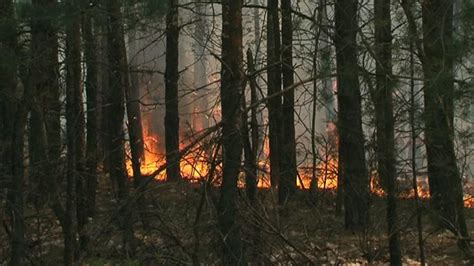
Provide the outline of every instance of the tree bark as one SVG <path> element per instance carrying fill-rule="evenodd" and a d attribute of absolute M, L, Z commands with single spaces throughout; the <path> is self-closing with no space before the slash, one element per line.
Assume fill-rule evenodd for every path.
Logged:
<path fill-rule="evenodd" d="M 241 103 L 243 79 L 242 66 L 243 57 L 242 50 L 242 0 L 224 0 L 222 3 L 222 19 L 223 23 L 222 38 L 222 50 L 221 83 L 220 93 L 222 113 L 222 119 L 223 157 L 223 176 L 221 188 L 221 192 L 218 204 L 218 219 L 224 247 L 223 254 L 223 264 L 228 265 L 236 265 L 241 263 L 242 257 L 242 246 L 240 238 L 240 228 L 236 222 L 237 212 L 236 200 L 238 195 L 237 184 L 238 178 L 240 171 L 242 148 L 242 140 L 240 132 L 241 126 Z"/>
<path fill-rule="evenodd" d="M 462 181 L 457 165 L 454 147 L 454 65 L 453 34 L 453 1 L 434 0 L 432 1 L 424 1 L 422 5 L 423 35 L 423 43 L 424 55 L 422 67 L 424 74 L 424 93 L 425 109 L 424 114 L 426 145 L 428 164 L 428 172 L 431 200 L 434 209 L 440 216 L 439 220 L 442 226 L 454 232 L 458 239 L 458 245 L 467 252 L 469 248 L 468 231 L 464 211 Z"/>
<path fill-rule="evenodd" d="M 96 37 L 94 35 L 93 23 L 95 22 L 92 9 L 86 7 L 82 17 L 82 28 L 84 44 L 84 57 L 86 68 L 86 75 L 85 84 L 87 107 L 87 119 L 86 128 L 87 132 L 86 147 L 86 158 L 84 176 L 83 190 L 80 196 L 84 210 L 83 215 L 79 220 L 79 232 L 81 236 L 81 248 L 84 249 L 87 247 L 87 236 L 82 234 L 82 230 L 86 223 L 88 218 L 95 215 L 96 192 L 97 186 L 97 169 L 99 156 L 98 155 L 98 144 L 99 140 L 98 135 L 98 89 L 99 85 L 98 78 L 98 66 Z"/>
<path fill-rule="evenodd" d="M 296 163 L 296 143 L 295 136 L 294 113 L 294 90 L 287 90 L 283 95 L 283 102 L 281 110 L 282 131 L 281 136 L 281 152 L 282 156 L 280 164 L 280 178 L 278 194 L 279 204 L 282 205 L 287 201 L 289 196 L 295 191 L 296 187 L 297 168 Z M 293 54 L 293 28 L 292 17 L 291 0 L 281 0 L 282 18 L 282 63 L 283 87 L 286 88 L 293 85 L 294 81 Z"/>
<path fill-rule="evenodd" d="M 356 34 L 358 29 L 357 16 L 357 12 L 358 0 L 336 0 L 335 5 L 335 25 L 336 27 L 335 36 L 338 88 L 337 96 L 338 102 L 338 128 L 340 144 L 339 147 L 339 159 L 341 164 L 341 168 L 344 186 L 345 210 L 345 223 L 346 229 L 360 231 L 367 227 L 368 221 L 368 210 L 369 182 L 364 149 L 364 138 L 362 128 L 360 83 L 359 85 L 356 45 Z"/>
<path fill-rule="evenodd" d="M 252 53 L 249 47 L 246 54 L 248 67 L 248 78 L 250 89 L 250 101 L 251 109 L 250 128 L 247 122 L 247 114 L 243 111 L 242 118 L 243 131 L 242 131 L 244 144 L 245 164 L 246 188 L 248 198 L 251 203 L 254 203 L 256 199 L 258 181 L 257 164 L 258 164 L 257 157 L 258 147 L 259 143 L 257 113 L 257 106 L 253 106 L 257 100 L 257 86 L 255 72 L 255 68 Z M 243 101 L 243 108 L 245 109 L 246 102 L 245 101 L 245 93 L 242 97 Z"/>
<path fill-rule="evenodd" d="M 383 187 L 387 190 L 387 218 L 389 243 L 390 265 L 401 265 L 402 261 L 397 210 L 396 168 L 395 149 L 393 108 L 392 96 L 394 83 L 392 73 L 392 43 L 390 4 L 390 0 L 374 0 L 375 18 L 375 38 L 376 72 L 376 87 L 374 97 L 376 132 L 377 143 L 376 146 L 378 169 L 378 173 Z"/>
<path fill-rule="evenodd" d="M 129 191 L 127 181 L 127 175 L 124 166 L 124 151 L 123 147 L 124 137 L 123 127 L 124 111 L 124 93 L 129 85 L 128 74 L 128 69 L 124 39 L 124 35 L 122 21 L 122 14 L 119 0 L 107 0 L 106 7 L 108 18 L 107 46 L 108 54 L 108 65 L 109 87 L 105 94 L 105 103 L 104 114 L 106 123 L 105 128 L 106 155 L 108 160 L 108 168 L 111 179 L 115 180 L 117 187 L 118 206 L 120 214 L 119 222 L 123 231 L 124 251 L 129 254 L 134 252 L 133 239 L 133 231 L 130 204 L 128 200 Z"/>
<path fill-rule="evenodd" d="M 85 145 L 83 100 L 81 82 L 81 56 L 80 15 L 80 7 L 78 2 L 74 0 L 69 0 L 66 4 L 66 14 L 70 19 L 66 24 L 66 56 L 65 60 L 66 66 L 66 117 L 67 137 L 66 141 L 67 151 L 66 199 L 66 213 L 63 230 L 65 247 L 64 252 L 64 265 L 73 265 L 77 246 L 76 236 L 78 231 L 78 225 L 84 226 L 84 203 L 81 198 L 84 191 L 82 175 L 84 168 L 84 143 Z"/>
<path fill-rule="evenodd" d="M 179 23 L 178 19 L 179 15 L 178 10 L 178 0 L 169 0 L 169 11 L 166 18 L 167 25 L 166 40 L 166 59 L 165 82 L 166 89 L 165 92 L 166 110 L 165 121 L 165 135 L 166 157 L 167 167 L 166 171 L 168 181 L 176 181 L 181 178 L 180 169 L 179 142 L 179 122 L 178 99 L 178 84 L 179 74 L 178 70 L 179 62 Z"/>
<path fill-rule="evenodd" d="M 268 8 L 267 15 L 267 78 L 268 90 L 267 95 L 271 95 L 281 91 L 281 70 L 280 47 L 281 40 L 280 39 L 278 0 L 267 0 L 267 7 Z M 280 178 L 280 160 L 281 149 L 280 145 L 281 141 L 281 110 L 282 100 L 281 96 L 276 96 L 269 100 L 267 104 L 269 125 L 270 170 L 270 180 L 272 186 L 277 186 Z"/>

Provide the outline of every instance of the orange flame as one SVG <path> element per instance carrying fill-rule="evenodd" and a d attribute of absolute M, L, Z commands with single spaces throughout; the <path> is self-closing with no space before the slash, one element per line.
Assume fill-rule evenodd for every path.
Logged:
<path fill-rule="evenodd" d="M 162 147 L 161 139 L 147 127 L 148 123 L 144 123 L 143 131 L 144 141 L 144 154 L 140 161 L 141 165 L 140 168 L 142 175 L 150 175 L 166 163 L 164 152 L 159 149 Z M 181 176 L 190 182 L 196 182 L 207 179 L 210 169 L 209 153 L 202 148 L 198 147 L 183 157 L 180 162 Z M 338 186 L 338 158 L 335 156 L 329 156 L 326 161 L 320 162 L 316 167 L 314 175 L 317 180 L 317 185 L 318 189 L 328 191 L 335 191 Z M 271 188 L 269 173 L 269 142 L 267 137 L 264 141 L 263 151 L 265 159 L 258 161 L 259 171 L 258 188 Z M 298 169 L 297 187 L 302 188 L 309 189 L 313 178 L 313 166 L 303 166 Z M 370 191 L 375 195 L 382 197 L 386 196 L 386 192 L 382 188 L 379 183 L 379 178 L 376 172 L 372 174 L 370 181 Z M 417 189 L 419 199 L 430 199 L 429 189 L 426 177 L 418 180 Z M 471 184 L 464 196 L 464 205 L 468 208 L 474 208 L 474 198 L 472 195 L 474 191 L 474 185 Z M 405 199 L 414 198 L 415 194 L 413 188 L 400 193 L 399 197 Z M 133 169 L 129 153 L 126 159 L 126 169 L 129 176 L 133 177 Z M 243 173 L 240 174 L 238 183 L 238 187 L 242 188 L 246 186 Z M 166 172 L 164 170 L 154 178 L 162 181 L 166 180 Z M 184 143 L 180 143 L 180 149 L 184 148 Z M 221 184 L 219 178 L 215 183 L 217 185 Z M 220 165 L 216 168 L 220 169 Z M 220 176 L 217 172 L 216 176 Z"/>

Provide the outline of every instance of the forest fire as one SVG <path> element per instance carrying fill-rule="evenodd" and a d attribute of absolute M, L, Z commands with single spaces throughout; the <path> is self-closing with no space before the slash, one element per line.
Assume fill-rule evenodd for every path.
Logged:
<path fill-rule="evenodd" d="M 165 164 L 165 152 L 160 149 L 163 140 L 155 134 L 152 134 L 150 129 L 145 124 L 143 130 L 144 154 L 140 161 L 141 163 L 140 170 L 141 168 L 141 174 L 147 176 L 151 175 L 158 169 Z M 196 150 L 193 150 L 182 158 L 180 164 L 181 173 L 182 177 L 191 182 L 195 182 L 204 178 L 209 173 L 209 166 L 206 153 L 201 148 Z M 127 174 L 131 177 L 133 176 L 133 171 L 132 162 L 130 156 L 130 152 L 127 152 L 126 165 Z M 154 178 L 161 181 L 166 181 L 166 172 L 162 171 Z M 184 147 L 183 142 L 180 147 L 180 149 Z"/>
<path fill-rule="evenodd" d="M 328 156 L 325 160 L 318 163 L 314 174 L 313 167 L 309 166 L 299 167 L 297 183 L 298 188 L 303 189 L 309 189 L 314 175 L 316 177 L 318 189 L 324 191 L 336 191 L 338 186 L 338 159 L 334 156 Z M 198 182 L 208 177 L 210 166 L 210 159 L 207 152 L 201 148 L 197 148 L 192 150 L 182 158 L 180 164 L 181 176 L 186 180 L 190 182 Z M 151 175 L 158 169 L 165 164 L 165 152 L 158 148 L 162 146 L 161 139 L 155 134 L 151 134 L 148 128 L 144 126 L 144 154 L 141 160 L 141 171 L 142 175 Z M 269 153 L 268 139 L 265 138 L 263 150 L 264 158 L 258 162 L 259 176 L 257 186 L 262 189 L 267 189 L 271 187 L 269 175 L 270 163 L 268 159 Z M 417 184 L 417 194 L 419 198 L 425 200 L 430 198 L 429 187 L 428 182 L 426 177 L 419 177 Z M 380 184 L 378 175 L 375 171 L 371 176 L 370 183 L 370 190 L 372 194 L 381 197 L 387 196 Z M 474 208 L 474 185 L 468 183 L 465 187 L 464 205 L 468 208 Z M 416 197 L 413 188 L 409 189 L 405 189 L 399 193 L 399 198 L 404 199 L 412 199 Z M 132 177 L 133 173 L 132 163 L 129 155 L 127 155 L 126 162 L 126 169 L 129 176 Z M 162 170 L 155 178 L 157 180 L 166 181 L 166 172 Z M 245 183 L 242 172 L 238 182 L 238 187 L 242 188 L 245 187 Z M 215 185 L 220 185 L 220 179 L 214 181 Z M 184 148 L 184 143 L 180 143 L 180 149 Z M 221 167 L 220 163 L 217 168 Z M 405 187 L 412 187 L 408 185 Z"/>

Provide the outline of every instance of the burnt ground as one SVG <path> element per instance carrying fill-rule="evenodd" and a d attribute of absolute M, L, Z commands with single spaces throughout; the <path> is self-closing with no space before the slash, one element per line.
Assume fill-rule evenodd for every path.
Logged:
<path fill-rule="evenodd" d="M 203 264 L 220 264 L 219 253 L 221 249 L 219 232 L 217 226 L 215 205 L 219 195 L 218 188 L 210 188 L 206 194 L 199 184 L 155 182 L 149 186 L 146 192 L 146 206 L 133 205 L 136 252 L 133 256 L 125 255 L 123 251 L 117 213 L 117 204 L 108 184 L 108 179 L 104 179 L 100 186 L 98 197 L 97 216 L 88 224 L 87 232 L 91 237 L 89 251 L 81 254 L 83 265 L 137 265 L 188 264 L 195 262 Z M 239 213 L 238 221 L 240 225 L 245 255 L 249 258 L 256 259 L 266 264 L 282 263 L 287 264 L 323 264 L 330 265 L 351 263 L 381 265 L 388 263 L 388 243 L 386 235 L 385 208 L 385 199 L 374 196 L 371 203 L 371 227 L 364 233 L 345 232 L 343 216 L 335 216 L 335 196 L 329 192 L 320 192 L 317 196 L 317 200 L 310 200 L 308 191 L 298 190 L 284 210 L 276 205 L 276 192 L 266 189 L 259 191 L 259 201 L 252 205 L 246 201 L 244 191 L 240 190 Z M 47 208 L 35 209 L 28 205 L 26 215 L 29 261 L 35 265 L 62 265 L 62 235 L 58 222 Z M 456 265 L 469 264 L 462 252 L 457 248 L 456 241 L 452 233 L 441 231 L 434 225 L 426 202 L 422 202 L 424 234 L 425 241 L 424 245 L 427 262 L 434 265 L 443 264 Z M 419 260 L 414 200 L 399 200 L 399 209 L 401 228 L 401 241 L 405 264 L 416 265 Z M 8 238 L 3 229 L 0 233 L 0 263 L 5 264 L 8 257 Z M 474 209 L 466 209 L 471 236 L 474 235 Z M 141 223 L 142 218 L 147 224 Z M 0 217 L 6 223 L 6 218 Z"/>

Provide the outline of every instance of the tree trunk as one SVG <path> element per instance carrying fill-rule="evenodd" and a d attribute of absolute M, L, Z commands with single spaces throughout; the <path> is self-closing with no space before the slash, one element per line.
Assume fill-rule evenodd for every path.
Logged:
<path fill-rule="evenodd" d="M 23 217 L 24 211 L 23 190 L 24 168 L 24 133 L 27 115 L 24 99 L 25 93 L 21 94 L 17 75 L 19 50 L 18 52 L 17 27 L 13 3 L 11 0 L 0 0 L 0 27 L 3 31 L 0 37 L 0 56 L 3 60 L 0 64 L 0 125 L 2 129 L 0 143 L 0 149 L 2 161 L 0 164 L 0 174 L 2 178 L 0 181 L 0 188 L 7 188 L 7 196 L 6 207 L 7 213 L 10 218 L 11 230 L 10 249 L 11 247 L 11 265 L 20 265 L 26 262 L 24 259 L 26 254 L 25 237 L 25 227 Z"/>
<path fill-rule="evenodd" d="M 83 102 L 81 82 L 81 53 L 80 18 L 79 3 L 74 0 L 69 0 L 66 4 L 67 9 L 66 13 L 70 20 L 66 25 L 66 56 L 65 60 L 66 66 L 66 117 L 67 137 L 66 141 L 67 151 L 66 199 L 66 213 L 63 230 L 65 247 L 64 252 L 64 265 L 73 265 L 77 247 L 76 238 L 78 224 L 84 225 L 84 202 L 77 195 L 83 195 L 83 181 L 80 175 L 83 173 L 84 161 L 83 144 L 84 146 L 84 121 Z"/>
<path fill-rule="evenodd" d="M 259 143 L 257 113 L 257 106 L 253 106 L 257 100 L 257 92 L 256 94 L 257 86 L 255 72 L 255 68 L 252 53 L 250 49 L 248 49 L 246 54 L 247 58 L 248 70 L 247 70 L 249 79 L 250 91 L 251 118 L 250 127 L 247 122 L 247 115 L 244 111 L 242 115 L 243 130 L 242 131 L 244 143 L 245 165 L 246 187 L 247 195 L 251 203 L 254 203 L 256 199 L 258 181 L 257 164 L 258 163 L 257 158 L 258 147 Z M 245 94 L 242 96 L 243 100 L 243 108 L 245 108 Z M 248 135 L 250 131 L 252 135 Z"/>
<path fill-rule="evenodd" d="M 123 231 L 124 251 L 127 253 L 133 253 L 134 249 L 133 242 L 133 232 L 130 205 L 128 198 L 129 191 L 127 181 L 127 175 L 124 166 L 124 152 L 123 148 L 124 136 L 123 128 L 124 110 L 124 93 L 129 85 L 128 70 L 125 47 L 120 2 L 117 0 L 109 0 L 105 3 L 109 22 L 107 35 L 109 88 L 105 93 L 105 107 L 104 113 L 106 125 L 105 126 L 106 157 L 108 158 L 108 168 L 111 179 L 115 180 L 117 187 L 118 204 L 120 215 L 119 223 Z"/>
<path fill-rule="evenodd" d="M 339 159 L 342 167 L 341 168 L 344 186 L 345 208 L 345 223 L 346 229 L 359 231 L 365 229 L 368 223 L 368 210 L 369 182 L 364 151 L 364 138 L 362 129 L 361 108 L 361 98 L 358 71 L 356 44 L 356 34 L 358 29 L 357 16 L 357 12 L 358 0 L 336 0 L 335 7 L 335 22 L 336 26 L 335 39 L 337 67 L 338 89 L 337 97 L 338 101 L 338 128 L 340 144 L 339 147 Z"/>
<path fill-rule="evenodd" d="M 145 181 L 141 172 L 141 160 L 144 159 L 144 149 L 143 132 L 140 105 L 140 92 L 138 76 L 136 72 L 136 67 L 135 60 L 131 59 L 130 66 L 130 84 L 127 88 L 126 94 L 128 126 L 128 130 L 130 142 L 131 156 L 134 186 L 136 190 L 136 207 L 139 213 L 143 227 L 147 229 L 148 225 L 145 214 L 146 210 L 145 192 L 146 186 L 142 183 Z M 136 45 L 136 41 L 135 30 L 130 30 L 129 37 L 129 54 L 130 58 L 135 55 L 137 50 Z"/>
<path fill-rule="evenodd" d="M 282 156 L 280 164 L 280 178 L 278 196 L 280 205 L 284 205 L 291 193 L 293 193 L 296 188 L 297 167 L 296 164 L 296 143 L 295 136 L 294 113 L 294 90 L 288 90 L 283 95 L 283 103 L 281 111 L 282 124 L 281 128 L 282 132 L 281 139 L 281 152 Z M 282 63 L 283 87 L 286 88 L 293 85 L 294 81 L 293 54 L 292 50 L 293 48 L 293 30 L 291 0 L 281 0 L 282 16 Z"/>
<path fill-rule="evenodd" d="M 432 205 L 439 215 L 442 226 L 454 232 L 456 236 L 459 236 L 458 243 L 462 249 L 467 250 L 469 246 L 468 233 L 464 212 L 462 182 L 456 161 L 454 146 L 454 62 L 453 37 L 453 1 L 434 0 L 432 1 L 424 1 L 422 7 L 424 60 L 422 65 L 425 85 L 424 92 L 425 110 L 424 114 L 426 145 L 428 164 L 428 173 Z"/>
<path fill-rule="evenodd" d="M 424 248 L 423 227 L 422 218 L 422 209 L 420 203 L 418 192 L 417 171 L 417 137 L 419 134 L 417 131 L 415 121 L 415 116 L 417 108 L 417 102 L 415 88 L 415 55 L 414 46 L 415 48 L 414 39 L 409 30 L 410 42 L 409 50 L 410 52 L 410 109 L 409 113 L 411 145 L 411 159 L 412 185 L 414 193 L 414 197 L 416 206 L 416 211 L 418 238 L 418 242 L 420 261 L 421 266 L 425 266 L 426 264 Z"/>
<path fill-rule="evenodd" d="M 401 254 L 397 208 L 396 169 L 393 108 L 392 97 L 393 90 L 392 61 L 392 43 L 390 4 L 390 0 L 374 0 L 375 16 L 375 32 L 376 78 L 376 87 L 374 95 L 375 116 L 377 144 L 376 147 L 378 168 L 378 172 L 382 185 L 387 191 L 387 217 L 389 244 L 390 261 L 391 265 L 401 265 Z"/>
<path fill-rule="evenodd" d="M 93 26 L 94 20 L 91 8 L 86 8 L 82 17 L 82 28 L 84 43 L 84 58 L 86 66 L 86 78 L 85 83 L 87 107 L 87 122 L 86 127 L 87 131 L 86 148 L 86 163 L 84 175 L 84 187 L 83 194 L 79 195 L 83 204 L 84 209 L 83 216 L 77 221 L 79 222 L 78 229 L 81 236 L 81 248 L 84 249 L 87 247 L 87 236 L 82 233 L 83 228 L 87 222 L 88 217 L 93 217 L 95 214 L 95 209 L 97 182 L 98 150 L 98 107 L 98 89 L 99 85 L 98 78 L 98 71 L 97 46 Z"/>
<path fill-rule="evenodd" d="M 278 0 L 268 0 L 267 23 L 267 78 L 268 90 L 267 95 L 271 95 L 281 91 L 281 71 L 280 48 L 280 34 L 279 21 Z M 270 180 L 272 186 L 277 186 L 280 178 L 280 160 L 281 149 L 280 145 L 281 141 L 281 109 L 282 101 L 281 96 L 276 96 L 269 100 L 267 106 L 268 110 L 269 130 L 270 166 Z"/>
<path fill-rule="evenodd" d="M 243 57 L 242 50 L 242 0 L 226 0 L 222 2 L 222 19 L 223 23 L 222 36 L 222 50 L 221 83 L 220 93 L 221 101 L 222 115 L 223 159 L 223 176 L 221 188 L 221 192 L 218 204 L 218 216 L 219 226 L 223 239 L 224 250 L 223 253 L 223 264 L 228 265 L 236 265 L 241 263 L 242 255 L 242 247 L 240 237 L 240 227 L 236 224 L 237 212 L 236 202 L 238 194 L 237 187 L 237 182 L 240 170 L 242 147 L 242 139 L 240 134 L 241 124 L 241 103 L 243 79 L 242 66 Z"/>
<path fill-rule="evenodd" d="M 178 99 L 178 84 L 179 74 L 178 70 L 179 62 L 179 23 L 178 19 L 179 15 L 178 10 L 178 0 L 169 0 L 169 11 L 166 18 L 167 25 L 166 38 L 166 59 L 165 82 L 166 89 L 165 92 L 166 110 L 165 121 L 165 135 L 166 157 L 167 167 L 166 171 L 167 175 L 167 180 L 172 181 L 176 181 L 181 178 L 180 171 L 179 140 L 179 122 Z"/>

